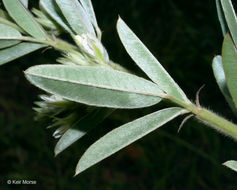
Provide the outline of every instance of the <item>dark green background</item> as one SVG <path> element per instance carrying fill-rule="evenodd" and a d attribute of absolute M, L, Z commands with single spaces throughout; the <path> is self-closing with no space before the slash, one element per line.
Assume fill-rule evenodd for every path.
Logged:
<path fill-rule="evenodd" d="M 165 126 L 126 148 L 74 178 L 74 169 L 83 151 L 96 139 L 115 127 L 148 113 L 156 109 L 171 105 L 166 102 L 152 108 L 133 110 L 120 110 L 115 113 L 92 132 L 56 158 L 53 154 L 53 149 L 56 142 L 51 136 L 52 132 L 33 120 L 34 114 L 32 110 L 33 102 L 37 100 L 37 95 L 42 92 L 28 83 L 24 77 L 22 71 L 35 64 L 53 63 L 58 54 L 51 50 L 44 52 L 40 51 L 0 67 L 0 190 L 22 189 L 59 190 L 120 190 L 124 189 L 139 190 L 227 190 L 233 190 L 237 189 L 236 173 L 220 165 L 227 160 L 237 159 L 236 143 L 231 139 L 217 133 L 196 120 L 192 119 L 187 122 L 179 134 L 177 130 L 182 118 L 177 119 L 165 125 Z M 215 0 L 198 0 L 194 1 L 186 0 L 117 0 L 113 1 L 103 0 L 95 0 L 93 1 L 99 24 L 103 32 L 103 41 L 112 59 L 140 75 L 146 77 L 135 65 L 126 53 L 120 42 L 115 27 L 119 14 L 146 45 L 183 89 L 190 99 L 194 100 L 197 91 L 203 84 L 207 85 L 200 93 L 200 101 L 202 105 L 209 108 L 234 121 L 235 120 L 216 84 L 211 67 L 212 58 L 221 52 L 222 37 L 215 7 Z M 15 186 L 6 184 L 6 179 L 28 179 L 37 180 L 37 186 Z"/>

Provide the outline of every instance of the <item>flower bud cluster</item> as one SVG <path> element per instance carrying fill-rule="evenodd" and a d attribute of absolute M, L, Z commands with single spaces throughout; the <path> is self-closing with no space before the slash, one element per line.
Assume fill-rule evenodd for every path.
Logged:
<path fill-rule="evenodd" d="M 37 112 L 35 119 L 48 125 L 48 128 L 56 127 L 56 129 L 53 134 L 54 139 L 55 138 L 59 138 L 70 128 L 74 126 L 76 122 L 88 112 L 88 108 L 86 106 L 70 101 L 64 99 L 59 96 L 53 95 L 41 95 L 40 97 L 41 101 L 35 102 L 36 106 L 38 106 L 33 109 Z"/>
<path fill-rule="evenodd" d="M 98 64 L 106 64 L 109 62 L 109 58 L 108 54 L 106 50 L 99 39 L 98 39 L 94 36 L 88 33 L 89 34 L 85 34 L 79 35 L 74 36 L 74 39 L 79 48 L 81 52 L 93 62 L 97 63 Z"/>

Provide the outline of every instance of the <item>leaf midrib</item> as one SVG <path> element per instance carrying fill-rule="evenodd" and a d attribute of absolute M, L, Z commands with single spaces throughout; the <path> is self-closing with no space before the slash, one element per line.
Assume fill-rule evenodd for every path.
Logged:
<path fill-rule="evenodd" d="M 128 90 L 119 88 L 111 87 L 104 85 L 97 85 L 90 83 L 83 82 L 79 82 L 74 80 L 67 80 L 65 79 L 63 80 L 56 77 L 51 77 L 53 76 L 48 77 L 37 74 L 28 73 L 26 70 L 25 73 L 27 75 L 35 76 L 36 77 L 40 77 L 46 79 L 58 81 L 71 83 L 74 84 L 82 85 L 91 87 L 95 87 L 104 89 L 117 91 L 133 93 L 137 94 L 141 94 L 144 95 L 157 97 L 164 98 L 166 97 L 166 94 L 164 93 L 158 94 L 141 91 L 132 90 Z M 154 85 L 156 85 L 155 83 Z M 159 88 L 158 86 L 157 88 Z"/>

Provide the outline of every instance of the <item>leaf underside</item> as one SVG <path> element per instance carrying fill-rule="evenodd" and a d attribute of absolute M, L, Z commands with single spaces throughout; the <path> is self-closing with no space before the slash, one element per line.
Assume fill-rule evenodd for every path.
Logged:
<path fill-rule="evenodd" d="M 144 136 L 165 124 L 165 123 L 186 112 L 186 110 L 176 107 L 172 107 L 174 108 L 169 108 L 161 110 L 145 116 L 115 129 L 108 133 L 93 144 L 88 148 L 79 161 L 76 170 L 76 175 L 111 155 Z"/>
<path fill-rule="evenodd" d="M 24 42 L 22 43 L 15 45 L 17 46 L 12 46 L 12 47 L 0 50 L 0 65 L 2 65 L 6 63 L 14 60 L 25 55 L 37 50 L 46 46 L 41 44 L 36 43 L 32 43 Z"/>
<path fill-rule="evenodd" d="M 222 57 L 220 56 L 216 56 L 213 60 L 212 66 L 215 78 L 216 78 L 216 81 L 221 91 L 229 105 L 235 115 L 237 116 L 237 110 L 231 96 L 228 88 L 226 83 L 226 79 L 222 62 Z"/>
<path fill-rule="evenodd" d="M 105 68 L 99 67 L 82 66 L 50 65 L 42 65 L 29 68 L 25 73 L 28 80 L 36 86 L 50 93 L 58 95 L 69 100 L 94 106 L 117 108 L 138 108 L 150 106 L 156 104 L 162 99 L 159 97 L 164 95 L 162 91 L 153 83 L 137 76 Z"/>
<path fill-rule="evenodd" d="M 20 32 L 14 28 L 11 27 L 7 25 L 3 24 L 0 23 L 0 39 L 5 39 L 10 38 L 12 37 L 17 38 L 22 36 Z"/>
<path fill-rule="evenodd" d="M 235 171 L 236 173 L 237 171 L 237 161 L 232 160 L 228 161 L 222 164 L 229 168 Z"/>
<path fill-rule="evenodd" d="M 221 2 L 223 10 L 226 20 L 227 24 L 231 34 L 231 36 L 233 40 L 236 47 L 237 47 L 237 19 L 234 8 L 232 4 L 231 0 L 221 0 Z"/>
<path fill-rule="evenodd" d="M 224 37 L 229 30 L 228 29 L 228 28 L 225 18 L 225 17 L 222 7 L 221 2 L 220 0 L 216 0 L 216 5 L 218 17 L 221 27 L 223 35 Z"/>
<path fill-rule="evenodd" d="M 17 24 L 21 27 L 28 33 L 34 37 L 38 39 L 47 39 L 47 35 L 43 28 L 37 23 L 31 14 L 24 6 L 19 0 L 2 0 L 4 4 L 4 5 L 8 12 L 10 16 L 14 19 Z"/>
<path fill-rule="evenodd" d="M 159 87 L 168 94 L 181 101 L 182 102 L 188 102 L 188 100 L 183 92 L 180 88 L 174 81 L 167 72 L 158 61 L 145 46 L 139 39 L 125 23 L 121 18 L 119 18 L 117 24 L 117 30 L 120 38 L 127 52 L 135 62 L 147 75 L 151 80 L 158 84 Z"/>
<path fill-rule="evenodd" d="M 229 34 L 227 34 L 224 40 L 222 50 L 223 66 L 226 78 L 227 85 L 236 107 L 237 107 L 237 55 L 236 50 Z"/>
<path fill-rule="evenodd" d="M 56 0 L 57 4 L 58 5 L 69 24 L 76 34 L 81 34 L 79 35 L 86 33 L 90 33 L 94 35 L 95 35 L 94 29 L 90 19 L 88 15 L 85 11 L 81 5 L 78 0 Z"/>
<path fill-rule="evenodd" d="M 67 21 L 66 20 L 62 14 L 60 10 L 55 1 L 56 0 L 40 0 L 40 7 L 58 24 L 66 31 L 70 33 L 73 33 L 69 26 L 68 25 Z"/>

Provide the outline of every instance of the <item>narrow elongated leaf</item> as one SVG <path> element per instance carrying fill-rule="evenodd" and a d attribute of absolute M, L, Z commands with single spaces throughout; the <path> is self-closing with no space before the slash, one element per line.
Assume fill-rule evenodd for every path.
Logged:
<path fill-rule="evenodd" d="M 54 150 L 55 154 L 56 155 L 57 155 L 67 148 L 82 137 L 90 130 L 96 126 L 100 123 L 114 111 L 113 109 L 101 108 L 96 110 L 95 110 L 88 114 L 76 123 L 74 124 L 76 125 L 69 129 L 68 129 L 59 140 L 56 145 Z"/>
<path fill-rule="evenodd" d="M 90 17 L 91 20 L 94 25 L 94 26 L 98 27 L 97 21 L 96 18 L 93 7 L 91 1 L 92 0 L 80 0 L 81 3 L 83 7 L 86 11 Z"/>
<path fill-rule="evenodd" d="M 5 39 L 10 37 L 14 37 L 15 38 L 20 37 L 22 36 L 20 32 L 13 28 L 9 26 L 4 24 L 0 24 L 0 39 Z"/>
<path fill-rule="evenodd" d="M 237 55 L 236 50 L 232 41 L 229 35 L 230 34 L 227 34 L 224 40 L 222 50 L 223 66 L 225 74 L 227 85 L 236 107 L 237 107 Z"/>
<path fill-rule="evenodd" d="M 225 75 L 222 62 L 222 57 L 220 56 L 216 56 L 213 60 L 212 66 L 214 74 L 215 77 L 218 85 L 221 91 L 229 105 L 235 115 L 237 116 L 237 110 L 235 106 L 229 91 L 227 86 L 226 81 Z"/>
<path fill-rule="evenodd" d="M 0 40 L 0 49 L 1 49 L 13 46 L 21 42 L 17 40 Z"/>
<path fill-rule="evenodd" d="M 137 76 L 109 69 L 98 67 L 82 66 L 50 65 L 42 65 L 40 66 L 35 66 L 28 69 L 25 73 L 28 80 L 33 84 L 50 93 L 58 95 L 66 99 L 73 101 L 95 106 L 119 108 L 135 108 L 151 106 L 159 102 L 161 99 L 160 97 L 164 95 L 162 91 L 153 83 Z"/>
<path fill-rule="evenodd" d="M 223 9 L 226 20 L 228 26 L 232 37 L 234 41 L 236 48 L 237 46 L 237 19 L 234 8 L 233 7 L 231 0 L 221 0 L 221 2 Z"/>
<path fill-rule="evenodd" d="M 230 161 L 226 161 L 226 162 L 222 164 L 229 168 L 235 171 L 236 173 L 237 171 L 237 161 L 231 160 Z"/>
<path fill-rule="evenodd" d="M 216 5 L 218 17 L 221 27 L 223 35 L 224 37 L 229 30 L 228 29 L 228 28 L 225 18 L 224 14 L 220 0 L 216 0 Z"/>
<path fill-rule="evenodd" d="M 43 28 L 35 21 L 33 17 L 30 13 L 23 5 L 19 0 L 2 0 L 4 4 L 4 5 L 8 12 L 10 16 L 14 19 L 16 23 L 20 26 L 28 33 L 34 37 L 38 39 L 46 39 L 47 37 L 47 35 Z"/>
<path fill-rule="evenodd" d="M 26 32 L 24 30 L 14 23 L 4 18 L 0 17 L 0 23 L 3 24 L 10 26 L 10 27 L 14 28 L 24 34 Z"/>
<path fill-rule="evenodd" d="M 24 42 L 12 47 L 6 49 L 0 50 L 0 65 L 2 65 L 13 60 L 30 53 L 39 49 L 43 47 L 45 47 L 45 45 L 34 43 L 26 43 Z"/>
<path fill-rule="evenodd" d="M 94 29 L 88 15 L 82 7 L 78 0 L 56 0 L 57 3 L 62 12 L 69 24 L 72 28 L 77 34 L 91 33 L 91 34 L 95 35 Z"/>
<path fill-rule="evenodd" d="M 40 5 L 41 9 L 43 9 L 51 18 L 65 30 L 70 33 L 72 33 L 72 31 L 68 25 L 67 26 L 67 22 L 66 20 L 62 14 L 58 6 L 55 1 L 56 0 L 40 0 Z"/>
<path fill-rule="evenodd" d="M 20 0 L 23 5 L 27 8 L 28 6 L 28 0 Z"/>
<path fill-rule="evenodd" d="M 79 161 L 76 170 L 76 175 L 80 173 L 88 168 L 104 159 L 118 151 L 137 140 L 148 134 L 156 129 L 160 127 L 169 121 L 182 114 L 186 113 L 186 110 L 176 107 L 172 107 L 174 108 L 169 108 L 158 111 L 148 115 L 126 124 L 111 131 L 97 141 L 88 148 Z"/>
<path fill-rule="evenodd" d="M 144 45 L 132 31 L 124 22 L 121 18 L 119 18 L 117 24 L 117 30 L 121 40 L 124 46 L 128 53 L 135 62 L 147 75 L 149 77 L 156 83 L 157 83 L 160 88 L 168 94 L 179 100 L 183 102 L 188 102 L 188 100 L 183 92 L 180 88 L 174 81 L 167 72 L 158 61 Z"/>

